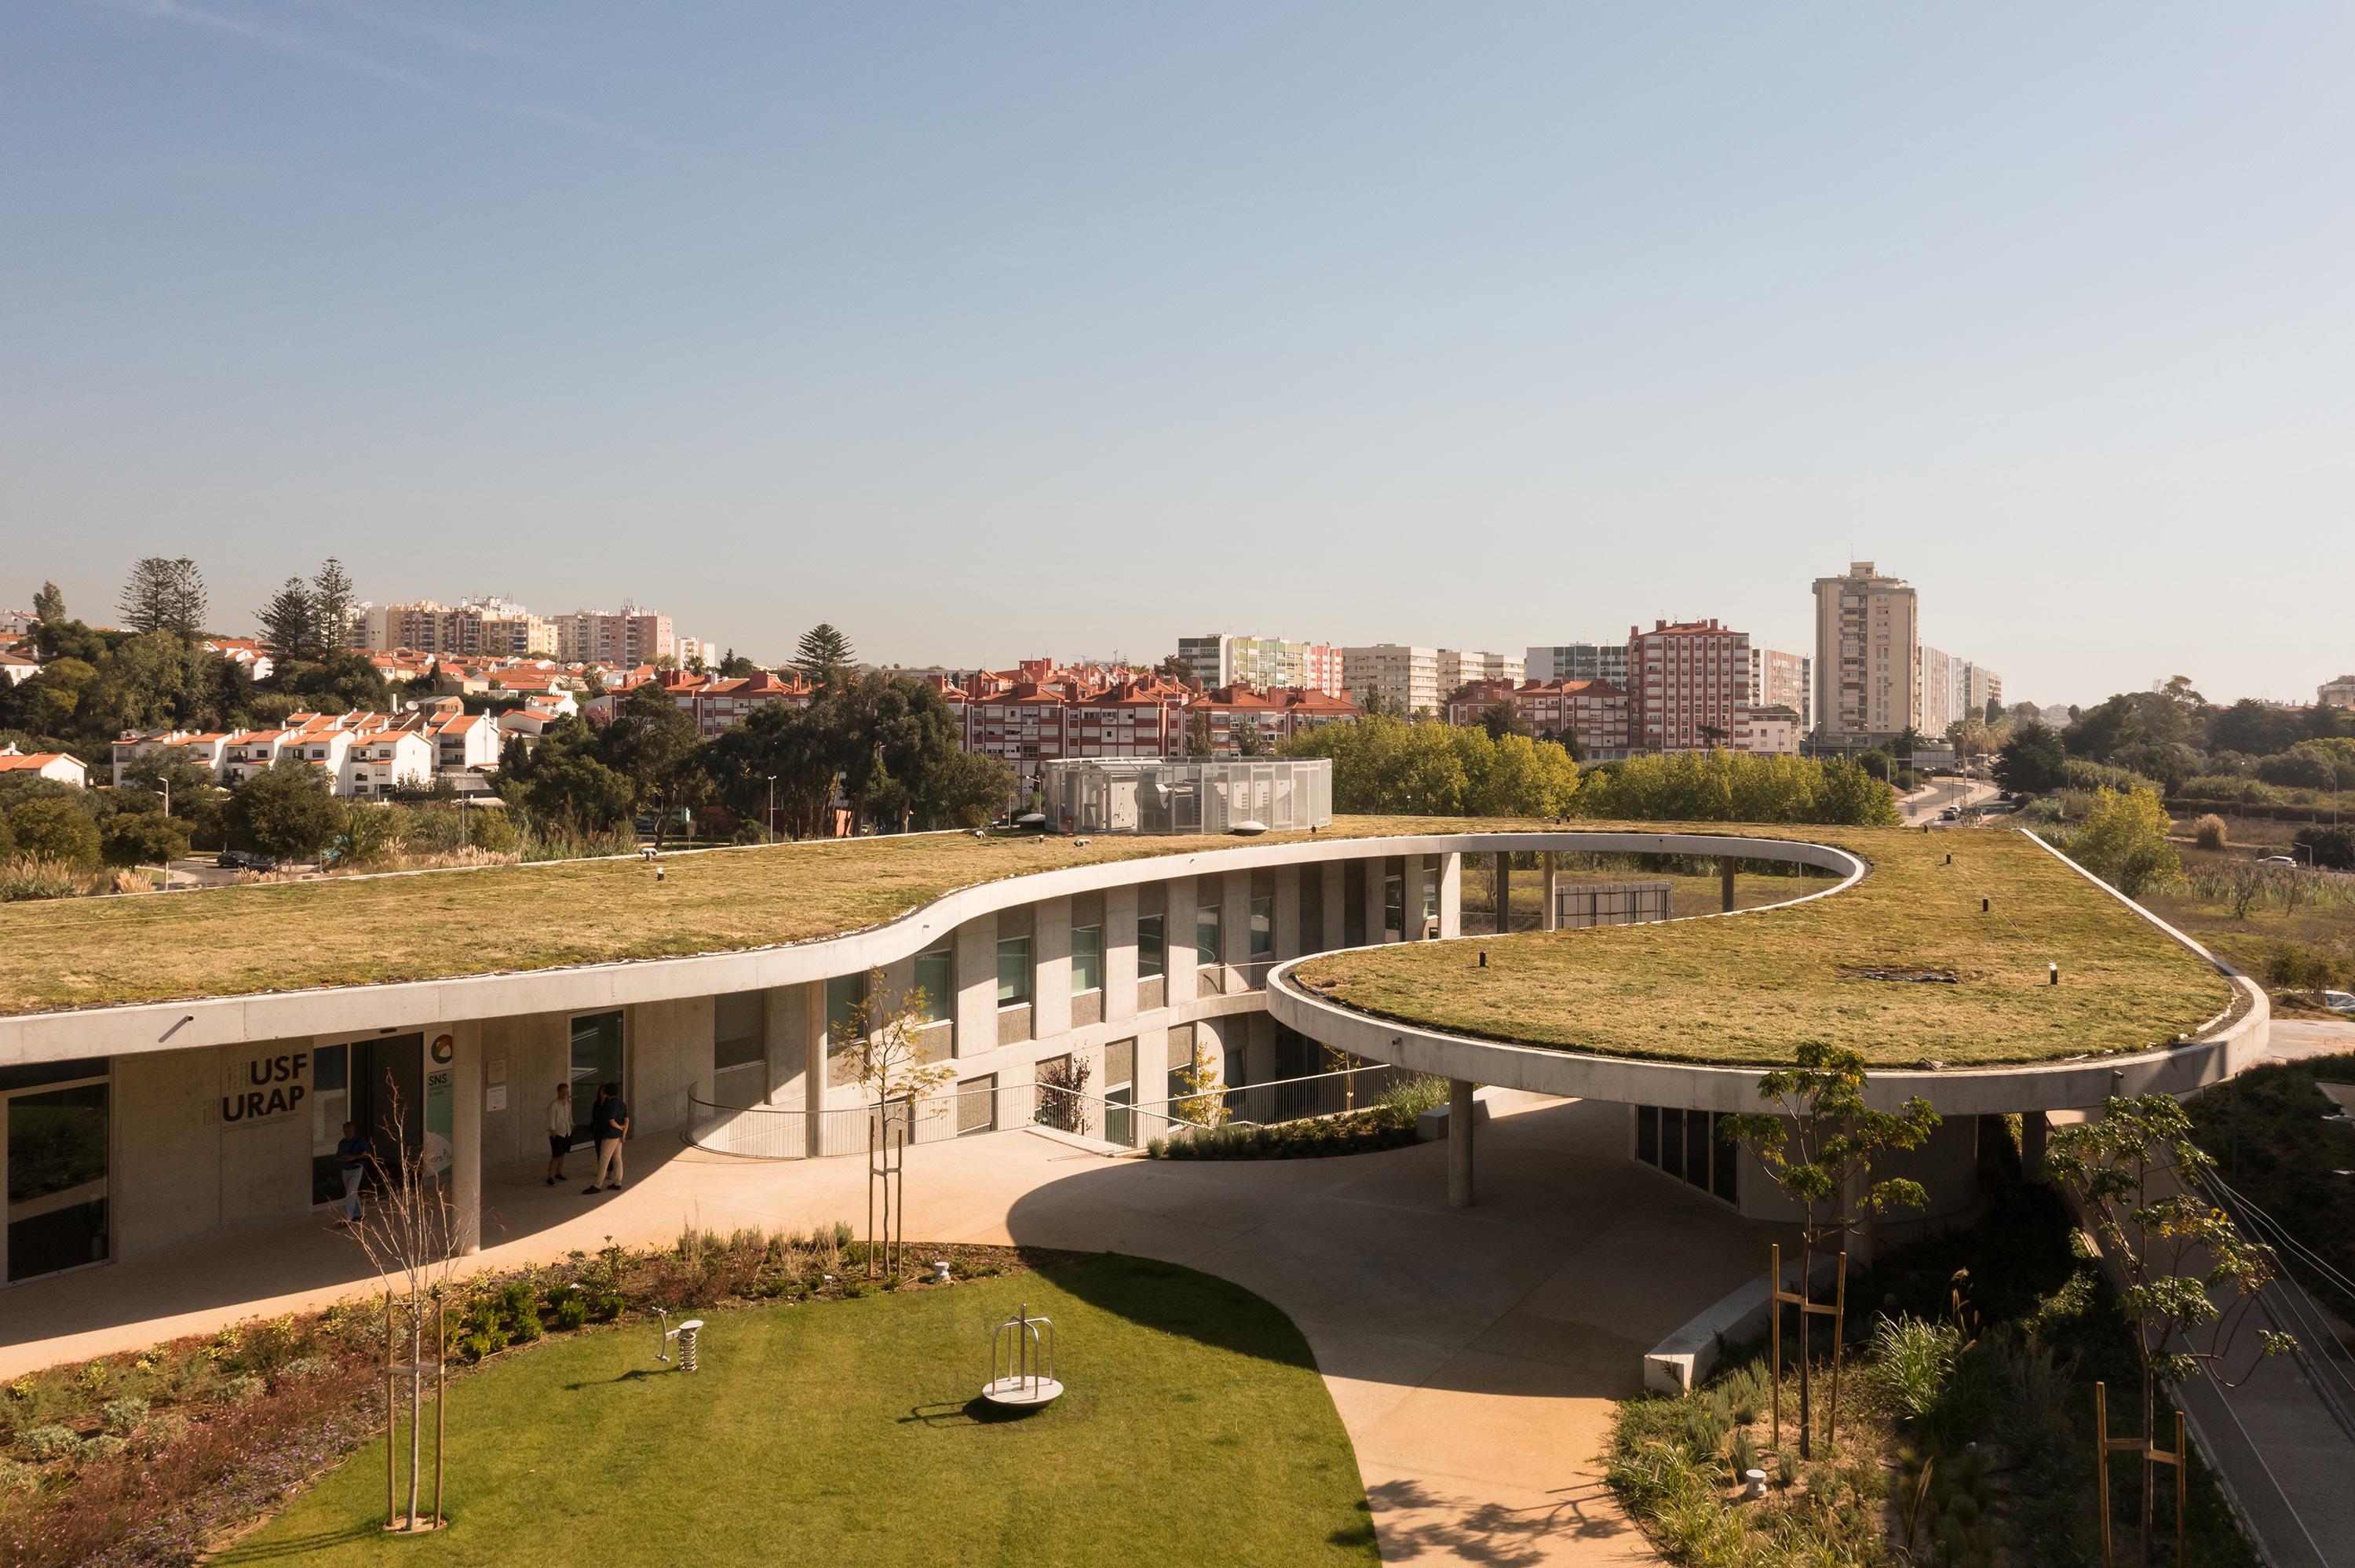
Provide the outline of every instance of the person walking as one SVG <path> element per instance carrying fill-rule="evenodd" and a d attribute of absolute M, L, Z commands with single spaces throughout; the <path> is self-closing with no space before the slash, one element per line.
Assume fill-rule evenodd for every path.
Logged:
<path fill-rule="evenodd" d="M 591 1184 L 582 1191 L 591 1194 L 604 1188 L 617 1191 L 623 1183 L 623 1147 L 630 1130 L 629 1107 L 621 1099 L 619 1085 L 602 1085 L 591 1121 L 599 1162 Z"/>
<path fill-rule="evenodd" d="M 559 1081 L 547 1112 L 549 1159 L 546 1175 L 546 1184 L 552 1186 L 565 1179 L 563 1165 L 570 1143 L 574 1127 L 569 1082 Z"/>
<path fill-rule="evenodd" d="M 346 1228 L 357 1224 L 361 1217 L 360 1188 L 368 1167 L 374 1160 L 371 1141 L 355 1122 L 346 1120 L 342 1126 L 342 1137 L 336 1145 L 336 1151 L 344 1188 L 346 1207 L 344 1219 L 338 1222 L 338 1227 Z"/>

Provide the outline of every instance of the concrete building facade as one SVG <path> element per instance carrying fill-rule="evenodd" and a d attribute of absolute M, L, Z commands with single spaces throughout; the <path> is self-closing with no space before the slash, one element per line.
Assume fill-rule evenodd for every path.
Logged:
<path fill-rule="evenodd" d="M 585 609 L 553 617 L 555 657 L 566 662 L 592 662 L 623 669 L 678 656 L 671 617 L 644 609 L 632 601 L 624 599 L 618 613 Z"/>
<path fill-rule="evenodd" d="M 1775 707 L 1788 708 L 1797 715 L 1802 735 L 1811 727 L 1813 706 L 1813 665 L 1811 657 L 1753 645 L 1751 652 L 1750 703 L 1753 708 Z"/>
<path fill-rule="evenodd" d="M 1261 688 L 1300 687 L 1338 695 L 1345 688 L 1341 649 L 1327 643 L 1233 634 L 1179 638 L 1178 652 L 1191 667 L 1194 683 L 1206 690 L 1240 684 Z"/>
<path fill-rule="evenodd" d="M 1440 649 L 1410 645 L 1380 644 L 1343 648 L 1343 680 L 1348 694 L 1363 708 L 1379 708 L 1396 715 L 1437 714 L 1448 692 L 1441 690 L 1439 679 Z"/>
<path fill-rule="evenodd" d="M 1568 644 L 1528 647 L 1523 669 L 1527 679 L 1542 682 L 1558 680 L 1582 681 L 1606 681 L 1624 688 L 1627 676 L 1627 648 L 1624 642 L 1580 642 Z"/>
<path fill-rule="evenodd" d="M 1816 620 L 1814 736 L 1818 747 L 1836 750 L 1864 750 L 1918 726 L 1921 711 L 1921 657 L 1917 595 L 1903 580 L 1880 573 L 1872 561 L 1857 561 L 1841 576 L 1815 579 Z"/>
<path fill-rule="evenodd" d="M 1629 743 L 1636 750 L 1650 752 L 1676 752 L 1732 746 L 1746 729 L 1752 686 L 1749 637 L 1710 620 L 1692 622 L 1657 621 L 1652 630 L 1631 628 L 1629 638 Z"/>

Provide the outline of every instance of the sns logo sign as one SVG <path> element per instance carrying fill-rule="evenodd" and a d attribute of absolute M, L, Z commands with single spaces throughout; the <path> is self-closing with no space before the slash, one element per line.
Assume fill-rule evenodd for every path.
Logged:
<path fill-rule="evenodd" d="M 258 1056 L 241 1064 L 230 1063 L 219 1107 L 222 1123 L 244 1124 L 287 1115 L 300 1109 L 307 1100 L 310 1054 L 306 1050 Z"/>

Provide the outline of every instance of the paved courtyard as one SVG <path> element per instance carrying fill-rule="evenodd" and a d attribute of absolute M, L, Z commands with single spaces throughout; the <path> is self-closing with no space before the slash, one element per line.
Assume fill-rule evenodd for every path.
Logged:
<path fill-rule="evenodd" d="M 1356 1447 L 1386 1560 L 1523 1564 L 1655 1561 L 1603 1488 L 1598 1457 L 1612 1401 L 1638 1388 L 1640 1351 L 1760 1267 L 1764 1236 L 1710 1202 L 1624 1159 L 1624 1107 L 1488 1093 L 1496 1115 L 1480 1134 L 1478 1207 L 1445 1209 L 1444 1145 L 1327 1160 L 1210 1164 L 1116 1160 L 1041 1133 L 1012 1132 L 910 1150 L 906 1181 L 911 1238 L 1117 1250 L 1163 1258 L 1236 1279 L 1284 1308 L 1305 1331 Z M 12 1290 L 0 1336 L 0 1376 L 338 1298 L 366 1286 L 355 1245 L 315 1222 Z M 865 1214 L 865 1170 L 858 1160 L 772 1164 L 735 1160 L 653 1139 L 633 1145 L 634 1181 L 619 1194 L 582 1197 L 576 1181 L 550 1191 L 528 1170 L 486 1182 L 483 1266 L 513 1266 L 605 1244 L 667 1241 L 685 1225 L 808 1228 Z M 1081 1377 L 1085 1348 L 1066 1349 Z"/>

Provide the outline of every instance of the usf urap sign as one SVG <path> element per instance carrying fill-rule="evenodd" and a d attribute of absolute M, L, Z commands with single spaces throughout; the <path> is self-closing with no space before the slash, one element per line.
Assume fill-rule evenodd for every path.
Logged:
<path fill-rule="evenodd" d="M 293 1115 L 306 1109 L 311 1087 L 311 1053 L 305 1050 L 270 1053 L 247 1058 L 230 1057 L 225 1061 L 223 1091 L 218 1105 L 219 1120 L 228 1125 L 248 1124 Z"/>

